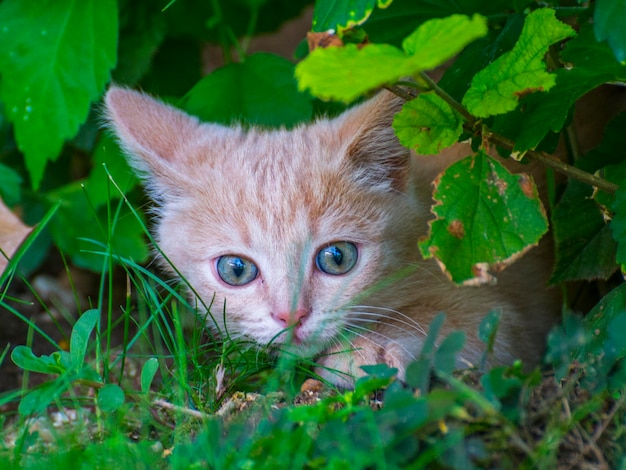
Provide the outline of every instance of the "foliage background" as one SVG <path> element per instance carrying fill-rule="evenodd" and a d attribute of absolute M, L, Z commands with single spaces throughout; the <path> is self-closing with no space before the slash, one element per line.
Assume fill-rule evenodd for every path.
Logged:
<path fill-rule="evenodd" d="M 51 249 L 59 249 L 72 264 L 98 272 L 111 270 L 112 252 L 134 268 L 149 259 L 144 222 L 130 208 L 145 206 L 142 193 L 113 140 L 100 129 L 99 102 L 109 81 L 145 89 L 208 121 L 288 127 L 343 108 L 346 103 L 385 84 L 410 99 L 394 125 L 402 143 L 428 154 L 457 140 L 473 138 L 476 164 L 446 174 L 460 181 L 461 196 L 440 191 L 439 225 L 420 246 L 425 255 L 457 245 L 445 235 L 452 221 L 502 240 L 511 227 L 485 226 L 479 215 L 465 208 L 452 216 L 444 200 L 466 198 L 475 206 L 494 196 L 485 184 L 491 172 L 472 174 L 468 169 L 497 167 L 484 151 L 488 146 L 536 159 L 569 176 L 562 187 L 554 180 L 548 211 L 557 253 L 552 283 L 601 279 L 602 295 L 616 284 L 582 323 L 571 316 L 550 338 L 547 357 L 559 381 L 573 372 L 594 398 L 576 414 L 547 428 L 549 433 L 531 444 L 517 443 L 521 461 L 498 448 L 501 462 L 554 463 L 559 450 L 553 436 L 590 431 L 580 424 L 586 418 L 604 428 L 616 417 L 624 387 L 626 342 L 620 335 L 625 321 L 626 291 L 613 275 L 626 263 L 626 223 L 624 114 L 616 115 L 606 127 L 601 144 L 589 152 L 578 147 L 572 119 L 575 106 L 582 96 L 604 84 L 611 106 L 620 104 L 626 73 L 626 6 L 622 0 L 536 2 L 532 1 L 319 0 L 314 7 L 312 30 L 323 34 L 331 30 L 344 47 L 309 51 L 303 37 L 292 58 L 250 51 L 251 38 L 299 15 L 311 2 L 283 0 L 181 0 L 157 7 L 153 1 L 109 0 L 1 0 L 0 11 L 0 196 L 31 225 L 43 221 L 19 267 L 23 275 L 35 271 Z M 391 372 L 379 369 L 354 392 L 303 411 L 288 410 L 257 428 L 255 438 L 247 441 L 249 423 L 239 426 L 212 421 L 195 443 L 178 445 L 178 463 L 210 458 L 249 465 L 271 454 L 277 461 L 293 457 L 267 444 L 279 433 L 304 448 L 301 465 L 311 468 L 358 459 L 364 467 L 383 460 L 399 467 L 420 454 L 421 462 L 459 468 L 486 459 L 486 444 L 475 439 L 488 425 L 499 424 L 503 438 L 516 437 L 531 391 L 539 382 L 536 373 L 524 374 L 519 367 L 493 369 L 481 378 L 481 395 L 449 375 L 458 343 L 454 336 L 438 354 L 425 350 L 421 370 L 413 374 L 410 385 L 427 393 L 432 372 L 449 388 L 421 398 L 391 383 Z M 98 390 L 97 406 L 112 420 L 128 400 L 110 380 L 110 363 L 100 358 L 95 372 L 84 363 L 90 334 L 101 325 L 92 309 L 77 322 L 70 350 L 36 358 L 29 348 L 18 349 L 14 359 L 26 370 L 59 374 L 60 379 L 32 393 L 20 404 L 22 414 L 40 413 L 76 380 Z M 548 221 L 540 209 L 508 191 L 499 208 L 519 222 L 498 254 L 462 247 L 458 269 L 443 260 L 456 282 L 467 282 L 467 269 L 479 262 L 498 263 L 533 244 L 545 233 Z M 363 402 L 374 387 L 389 387 L 388 408 L 376 415 Z M 206 447 L 195 444 L 227 430 L 239 441 Z M 561 138 L 567 142 L 566 167 L 547 158 Z M 459 54 L 437 85 L 425 73 Z M 379 437 L 384 449 L 365 447 L 363 429 Z M 219 50 L 224 67 L 207 67 L 209 51 Z M 184 359 L 187 345 L 172 340 L 169 349 Z M 521 179 L 499 172 L 511 188 Z M 141 391 L 147 393 L 152 378 L 148 373 Z M 334 442 L 349 442 L 345 449 L 332 448 Z M 219 454 L 232 447 L 241 454 Z M 477 246 L 491 249 L 492 239 Z M 192 394 L 183 382 L 181 395 Z M 344 412 L 334 415 L 338 401 Z M 174 327 L 170 336 L 183 338 Z M 402 82 L 411 75 L 417 84 Z M 416 87 L 423 94 L 413 100 Z M 459 425 L 448 432 L 445 424 Z M 531 224 L 523 217 L 534 214 Z M 604 407 L 611 412 L 594 414 Z"/>

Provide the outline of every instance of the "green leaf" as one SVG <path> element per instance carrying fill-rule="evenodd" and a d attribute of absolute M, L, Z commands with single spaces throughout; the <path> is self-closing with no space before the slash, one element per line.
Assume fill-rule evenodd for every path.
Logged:
<path fill-rule="evenodd" d="M 16 346 L 11 354 L 11 359 L 16 365 L 24 370 L 47 374 L 63 374 L 69 369 L 71 362 L 68 355 L 65 351 L 61 351 L 48 355 L 36 356 L 29 347 L 23 346 Z"/>
<path fill-rule="evenodd" d="M 122 200 L 118 211 L 112 207 L 110 215 L 105 205 L 96 210 L 91 206 L 85 195 L 80 183 L 75 183 L 50 193 L 49 197 L 54 200 L 61 200 L 62 204 L 56 215 L 50 223 L 50 231 L 56 244 L 66 253 L 72 257 L 72 261 L 78 266 L 96 271 L 101 271 L 105 260 L 101 254 L 91 253 L 96 252 L 105 253 L 107 248 L 110 244 L 112 253 L 139 262 L 146 260 L 149 252 L 144 236 L 145 232 L 145 226 L 142 221 L 138 220 Z M 112 187 L 111 192 L 117 191 Z"/>
<path fill-rule="evenodd" d="M 61 379 L 46 383 L 40 387 L 33 390 L 23 397 L 18 407 L 18 412 L 23 416 L 27 416 L 33 414 L 39 414 L 46 410 L 49 404 L 57 399 L 70 388 L 71 382 L 61 378 Z"/>
<path fill-rule="evenodd" d="M 107 384 L 98 390 L 97 399 L 99 408 L 105 412 L 112 412 L 120 408 L 124 403 L 125 399 L 125 395 L 122 389 L 117 384 Z"/>
<path fill-rule="evenodd" d="M 407 366 L 406 375 L 406 383 L 413 388 L 418 389 L 424 394 L 428 392 L 432 370 L 434 364 L 435 346 L 439 332 L 445 320 L 445 315 L 443 312 L 436 315 L 430 323 L 428 333 L 423 343 L 422 348 L 417 360 L 412 362 Z"/>
<path fill-rule="evenodd" d="M 513 48 L 520 35 L 526 16 L 519 14 L 510 14 L 501 30 L 490 30 L 487 36 L 472 43 L 460 53 L 437 84 L 459 102 L 470 87 L 470 81 L 467 77 L 472 77 L 503 54 Z"/>
<path fill-rule="evenodd" d="M 463 348 L 465 341 L 465 332 L 461 331 L 454 331 L 447 336 L 441 343 L 435 352 L 434 363 L 435 372 L 450 374 L 457 369 L 457 358 L 458 354 Z"/>
<path fill-rule="evenodd" d="M 463 103 L 473 115 L 480 117 L 485 117 L 506 113 L 516 108 L 520 96 L 537 91 L 548 91 L 555 83 L 555 76 L 546 72 L 546 68 L 543 58 L 547 51 L 549 46 L 575 34 L 572 28 L 556 19 L 554 11 L 546 8 L 536 10 L 528 15 L 518 41 L 512 50 L 505 54 L 474 76 L 471 86 L 463 99 Z"/>
<path fill-rule="evenodd" d="M 614 202 L 612 208 L 614 212 L 614 216 L 610 224 L 611 232 L 617 243 L 616 261 L 621 265 L 622 272 L 626 272 L 626 190 L 621 189 L 616 192 Z"/>
<path fill-rule="evenodd" d="M 119 199 L 122 195 L 112 183 L 111 178 L 123 192 L 125 194 L 132 189 L 138 184 L 138 180 L 134 173 L 130 168 L 125 157 L 114 138 L 110 135 L 104 134 L 96 146 L 93 156 L 93 167 L 85 183 L 85 191 L 91 205 L 95 208 L 103 206 L 109 201 L 115 200 Z"/>
<path fill-rule="evenodd" d="M 550 281 L 551 285 L 567 281 L 599 279 L 606 279 L 616 270 L 615 260 L 616 246 L 612 239 L 610 231 L 595 203 L 591 198 L 592 190 L 588 185 L 572 180 L 568 185 L 559 202 L 554 209 L 552 216 L 552 223 L 555 241 L 555 266 Z"/>
<path fill-rule="evenodd" d="M 76 370 L 80 370 L 83 366 L 88 345 L 90 341 L 89 338 L 100 316 L 100 311 L 96 309 L 92 309 L 83 313 L 74 324 L 70 339 L 70 352 L 72 367 Z"/>
<path fill-rule="evenodd" d="M 396 134 L 403 145 L 421 154 L 437 154 L 443 149 L 454 144 L 462 132 L 462 118 L 441 98 L 433 92 L 421 93 L 416 99 L 405 103 L 401 111 L 394 117 L 393 126 Z"/>
<path fill-rule="evenodd" d="M 331 30 L 336 31 L 341 36 L 346 29 L 353 28 L 362 24 L 368 19 L 377 3 L 379 8 L 386 8 L 393 0 L 320 0 L 315 3 L 312 24 L 312 31 L 319 32 L 325 32 Z"/>
<path fill-rule="evenodd" d="M 481 370 L 485 368 L 487 364 L 489 354 L 493 352 L 496 342 L 497 333 L 501 322 L 502 312 L 498 310 L 493 310 L 486 315 L 482 320 L 479 326 L 478 333 L 478 337 L 486 346 L 485 352 L 481 355 L 480 366 Z"/>
<path fill-rule="evenodd" d="M 366 92 L 388 83 L 424 70 L 429 70 L 441 64 L 456 54 L 470 42 L 486 34 L 487 30 L 485 19 L 477 15 L 471 18 L 463 15 L 454 15 L 447 18 L 431 20 L 421 25 L 403 42 L 404 52 L 393 46 L 382 44 L 368 44 L 360 48 L 353 44 L 348 44 L 344 47 L 318 48 L 296 66 L 295 74 L 301 90 L 309 89 L 315 96 L 325 100 L 334 99 L 349 102 Z"/>
<path fill-rule="evenodd" d="M 152 382 L 158 369 L 158 360 L 154 357 L 148 359 L 143 366 L 141 372 L 141 389 L 142 393 L 149 393 Z"/>
<path fill-rule="evenodd" d="M 206 121 L 225 123 L 241 122 L 274 127 L 286 126 L 291 127 L 312 117 L 312 104 L 309 96 L 298 91 L 293 75 L 294 65 L 287 60 L 272 54 L 259 53 L 249 56 L 244 63 L 233 63 L 219 69 L 204 78 L 181 100 L 180 107 Z"/>
<path fill-rule="evenodd" d="M 21 187 L 22 179 L 16 171 L 1 163 L 0 164 L 0 197 L 6 204 L 10 206 L 20 201 L 21 193 Z"/>
<path fill-rule="evenodd" d="M 547 229 L 547 219 L 533 181 L 526 174 L 514 175 L 494 159 L 481 152 L 452 164 L 437 181 L 434 195 L 435 203 L 433 209 L 436 219 L 430 222 L 430 232 L 428 238 L 420 241 L 419 246 L 423 256 L 427 258 L 436 257 L 442 268 L 455 283 L 471 285 L 494 282 L 489 270 L 502 270 L 538 242 Z"/>
<path fill-rule="evenodd" d="M 371 42 L 376 43 L 387 43 L 399 46 L 404 38 L 412 32 L 416 26 L 434 18 L 443 18 L 455 14 L 460 14 L 471 16 L 477 13 L 483 16 L 501 16 L 503 10 L 510 10 L 510 0 L 493 0 L 488 2 L 484 0 L 464 0 L 460 2 L 456 0 L 419 1 L 411 0 L 394 0 L 389 7 L 382 9 L 378 8 L 374 10 L 364 26 Z"/>
<path fill-rule="evenodd" d="M 626 0 L 597 0 L 595 7 L 594 18 L 594 30 L 596 37 L 599 41 L 607 40 L 616 58 L 623 64 L 626 60 Z"/>
<path fill-rule="evenodd" d="M 4 103 L 9 118 L 13 123 L 18 146 L 25 156 L 34 189 L 39 186 L 47 161 L 58 157 L 65 140 L 74 136 L 86 118 L 92 101 L 99 97 L 110 76 L 110 71 L 116 62 L 117 30 L 117 2 L 113 0 L 43 0 L 35 2 L 16 0 L 6 0 L 0 4 L 0 16 L 3 20 L 0 29 L 0 98 Z"/>
<path fill-rule="evenodd" d="M 504 134 L 515 142 L 515 151 L 523 151 L 537 147 L 549 132 L 559 132 L 563 128 L 575 102 L 586 93 L 603 83 L 614 80 L 618 81 L 626 79 L 626 67 L 618 63 L 606 44 L 599 43 L 595 40 L 591 25 L 584 25 L 576 37 L 567 43 L 561 57 L 569 67 L 555 71 L 556 85 L 546 93 L 530 95 L 523 99 L 524 106 L 520 106 L 513 112 L 496 118 L 493 130 Z"/>
<path fill-rule="evenodd" d="M 167 32 L 166 16 L 161 9 L 151 2 L 139 2 L 131 0 L 120 0 L 119 5 L 120 13 L 118 59 L 113 75 L 114 81 L 119 84 L 135 84 L 148 72 L 155 55 L 162 44 Z"/>

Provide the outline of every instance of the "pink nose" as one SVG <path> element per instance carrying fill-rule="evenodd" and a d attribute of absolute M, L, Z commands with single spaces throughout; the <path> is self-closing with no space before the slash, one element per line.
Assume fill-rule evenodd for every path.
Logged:
<path fill-rule="evenodd" d="M 284 328 L 295 326 L 300 326 L 308 315 L 307 311 L 303 309 L 299 309 L 294 311 L 289 311 L 276 313 L 272 312 L 272 317 Z"/>

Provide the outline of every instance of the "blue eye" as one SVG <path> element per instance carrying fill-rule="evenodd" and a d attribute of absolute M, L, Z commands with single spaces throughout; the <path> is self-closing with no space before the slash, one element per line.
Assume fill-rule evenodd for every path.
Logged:
<path fill-rule="evenodd" d="M 258 276 L 258 269 L 254 263 L 244 258 L 234 255 L 226 255 L 220 257 L 217 261 L 217 271 L 220 278 L 226 283 L 232 286 L 243 286 L 253 281 Z"/>
<path fill-rule="evenodd" d="M 330 275 L 340 275 L 349 272 L 355 265 L 358 258 L 358 252 L 356 247 L 353 243 L 347 242 L 336 242 L 321 249 L 316 256 L 316 264 L 319 270 Z"/>

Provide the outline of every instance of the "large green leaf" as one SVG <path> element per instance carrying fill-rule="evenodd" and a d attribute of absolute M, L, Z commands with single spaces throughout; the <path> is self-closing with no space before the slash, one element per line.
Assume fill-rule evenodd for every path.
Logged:
<path fill-rule="evenodd" d="M 118 144 L 112 136 L 104 133 L 96 146 L 93 156 L 93 167 L 85 183 L 85 191 L 91 205 L 95 208 L 99 208 L 110 201 L 119 199 L 122 195 L 115 186 L 116 184 L 124 195 L 138 184 L 138 180 L 134 173 L 130 168 Z"/>
<path fill-rule="evenodd" d="M 312 23 L 312 30 L 318 32 L 323 32 L 333 30 L 340 34 L 345 30 L 360 25 L 366 21 L 377 4 L 379 8 L 386 8 L 393 0 L 318 0 L 315 4 L 314 13 Z"/>
<path fill-rule="evenodd" d="M 547 72 L 543 57 L 547 51 L 549 46 L 575 34 L 572 28 L 556 19 L 554 11 L 545 8 L 536 10 L 528 15 L 518 41 L 512 50 L 505 54 L 474 76 L 471 86 L 463 99 L 463 103 L 471 113 L 479 117 L 486 117 L 505 113 L 514 109 L 517 105 L 519 97 L 537 91 L 547 91 L 555 85 L 555 76 Z"/>
<path fill-rule="evenodd" d="M 451 279 L 457 283 L 478 284 L 494 282 L 490 270 L 501 270 L 531 247 L 537 244 L 542 235 L 547 231 L 547 220 L 534 183 L 527 175 L 514 175 L 494 159 L 481 152 L 476 155 L 468 157 L 450 166 L 437 181 L 434 195 L 435 203 L 433 209 L 436 219 L 431 221 L 429 237 L 418 243 L 424 258 L 435 257 Z"/>
<path fill-rule="evenodd" d="M 594 29 L 597 39 L 601 41 L 607 40 L 616 58 L 621 62 L 626 62 L 626 0 L 596 0 L 594 16 Z"/>
<path fill-rule="evenodd" d="M 138 2 L 134 0 L 120 0 L 119 5 L 120 12 L 119 53 L 118 61 L 113 74 L 115 83 L 135 84 L 150 69 L 153 58 L 165 38 L 167 29 L 166 16 L 159 5 L 154 2 Z"/>
<path fill-rule="evenodd" d="M 460 115 L 453 110 L 445 101 L 433 92 L 421 93 L 417 98 L 406 103 L 401 110 L 394 118 L 393 127 L 401 143 L 405 146 L 422 154 L 437 154 L 443 149 L 455 143 L 462 132 L 462 125 L 463 121 Z"/>
<path fill-rule="evenodd" d="M 145 261 L 148 256 L 148 249 L 145 240 L 145 227 L 142 221 L 139 221 L 123 202 L 117 202 L 121 207 L 112 206 L 109 213 L 107 206 L 96 209 L 90 205 L 80 182 L 62 188 L 48 195 L 51 199 L 62 201 L 60 208 L 50 224 L 50 232 L 57 246 L 70 256 L 75 265 L 96 271 L 101 271 L 106 264 L 103 255 L 97 253 L 107 253 L 107 248 L 110 244 L 112 253 L 139 262 Z"/>
<path fill-rule="evenodd" d="M 230 124 L 239 121 L 254 124 L 277 127 L 282 126 L 291 126 L 310 119 L 312 115 L 312 103 L 309 96 L 298 91 L 293 74 L 293 64 L 286 59 L 270 54 L 260 53 L 249 56 L 244 63 L 233 63 L 215 71 L 201 80 L 182 100 L 180 104 L 186 111 L 206 121 Z"/>
<path fill-rule="evenodd" d="M 18 146 L 25 156 L 33 187 L 38 187 L 47 161 L 58 156 L 65 140 L 75 135 L 81 123 L 85 122 L 91 102 L 99 97 L 110 76 L 110 70 L 116 63 L 117 30 L 117 4 L 115 0 L 46 0 L 36 1 L 6 0 L 0 4 L 0 71 L 0 97 L 14 126 Z"/>
<path fill-rule="evenodd" d="M 549 132 L 558 132 L 562 129 L 575 102 L 586 93 L 603 83 L 613 80 L 626 80 L 626 67 L 618 63 L 607 45 L 597 42 L 594 37 L 591 25 L 585 25 L 580 31 L 577 37 L 568 42 L 562 54 L 562 59 L 570 65 L 566 68 L 555 71 L 556 85 L 546 93 L 530 95 L 524 99 L 524 104 L 513 112 L 496 118 L 494 130 L 504 133 L 515 142 L 515 150 L 523 151 L 537 147 Z"/>
<path fill-rule="evenodd" d="M 616 246 L 611 237 L 610 231 L 595 203 L 591 198 L 592 188 L 582 183 L 572 180 L 553 211 L 552 220 L 555 242 L 555 264 L 550 283 L 555 284 L 567 281 L 595 279 L 607 279 L 616 269 L 615 258 Z"/>
<path fill-rule="evenodd" d="M 352 44 L 343 47 L 317 48 L 305 59 L 296 66 L 296 74 L 300 89 L 308 89 L 316 96 L 323 99 L 335 99 L 345 101 L 351 101 L 366 92 L 384 84 L 390 83 L 423 70 L 429 70 L 445 62 L 474 40 L 485 35 L 487 31 L 485 19 L 477 15 L 471 18 L 463 15 L 453 15 L 447 18 L 431 20 L 421 25 L 403 41 L 404 52 L 393 46 L 384 44 L 369 44 L 360 48 Z"/>

